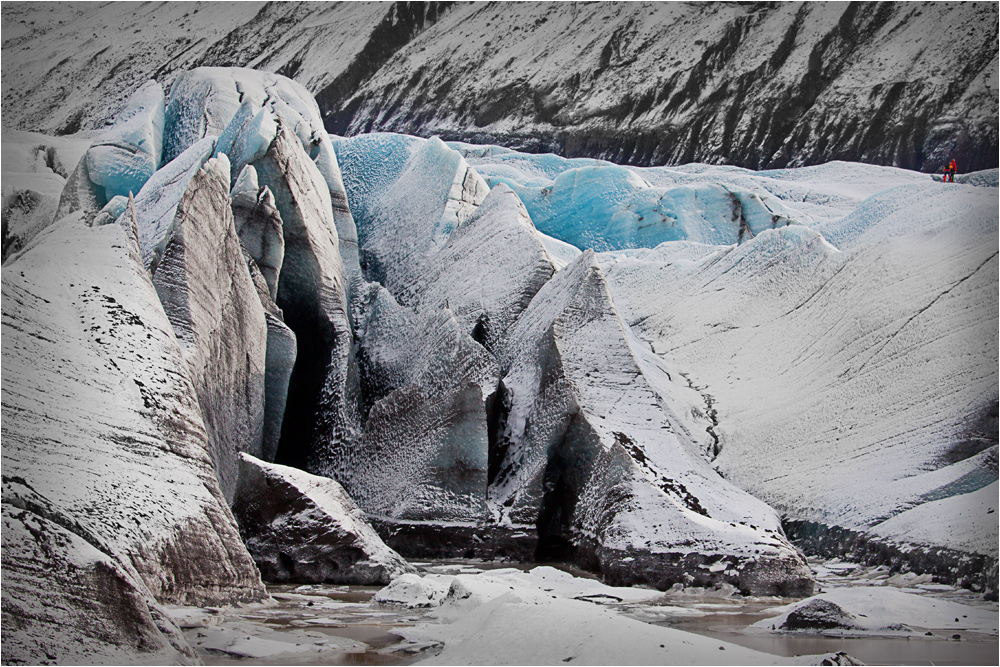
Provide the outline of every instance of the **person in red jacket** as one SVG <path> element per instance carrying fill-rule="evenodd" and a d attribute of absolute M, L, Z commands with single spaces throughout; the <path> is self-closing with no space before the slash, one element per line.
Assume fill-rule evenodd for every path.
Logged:
<path fill-rule="evenodd" d="M 957 165 L 956 160 L 952 159 L 949 164 L 945 167 L 944 172 L 943 182 L 954 182 L 954 177 L 957 171 Z"/>

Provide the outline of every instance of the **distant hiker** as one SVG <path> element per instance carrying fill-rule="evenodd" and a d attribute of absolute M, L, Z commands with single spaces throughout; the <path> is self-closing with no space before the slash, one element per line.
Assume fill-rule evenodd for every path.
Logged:
<path fill-rule="evenodd" d="M 954 177 L 957 170 L 957 163 L 953 158 L 948 165 L 944 169 L 944 173 L 943 182 L 954 182 Z"/>

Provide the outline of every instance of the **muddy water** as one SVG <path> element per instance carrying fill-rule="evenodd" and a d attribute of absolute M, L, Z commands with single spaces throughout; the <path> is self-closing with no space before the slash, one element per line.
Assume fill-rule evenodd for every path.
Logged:
<path fill-rule="evenodd" d="M 751 600 L 739 598 L 696 601 L 689 596 L 685 599 L 667 595 L 663 603 L 689 611 L 692 615 L 679 615 L 653 623 L 710 637 L 767 653 L 787 657 L 843 651 L 862 662 L 872 665 L 998 665 L 998 642 L 995 636 L 963 632 L 960 640 L 950 639 L 952 633 L 939 633 L 929 637 L 918 634 L 908 637 L 840 637 L 817 634 L 803 635 L 775 634 L 748 629 L 751 624 L 775 614 L 765 611 L 788 601 L 779 599 Z"/>
<path fill-rule="evenodd" d="M 207 627 L 189 627 L 184 631 L 206 665 L 409 665 L 435 653 L 432 647 L 410 644 L 393 631 L 426 621 L 427 610 L 411 610 L 381 606 L 371 601 L 378 587 L 338 586 L 269 586 L 274 605 L 213 610 Z M 668 592 L 651 604 L 615 604 L 623 614 L 649 623 L 700 634 L 778 656 L 790 656 L 844 651 L 867 664 L 906 665 L 998 665 L 998 637 L 964 632 L 959 640 L 951 639 L 951 632 L 935 631 L 930 637 L 917 632 L 909 637 L 847 637 L 777 634 L 749 628 L 752 623 L 775 616 L 773 608 L 791 601 L 777 598 L 746 598 L 726 592 L 677 592 Z M 814 569 L 822 589 L 844 586 L 871 585 L 923 586 L 919 591 L 935 597 L 996 610 L 996 606 L 969 592 L 917 580 L 898 581 L 876 568 L 860 568 L 848 564 L 814 561 Z M 244 657 L 212 648 L 213 637 L 289 641 L 296 651 Z M 440 574 L 473 573 L 500 568 L 532 569 L 540 564 L 494 563 L 478 561 L 453 560 L 414 563 L 421 572 Z M 576 576 L 594 578 L 594 574 L 556 565 Z M 257 645 L 257 653 L 268 653 Z"/>
<path fill-rule="evenodd" d="M 276 602 L 271 606 L 251 606 L 245 609 L 228 608 L 213 621 L 208 629 L 198 627 L 186 629 L 185 634 L 206 665 L 406 665 L 418 660 L 420 655 L 393 633 L 394 629 L 411 626 L 422 620 L 423 610 L 399 610 L 382 607 L 370 601 L 380 587 L 350 586 L 303 586 L 269 585 L 267 589 Z M 204 646 L 205 635 L 211 636 L 211 630 L 236 631 L 244 636 L 271 640 L 279 637 L 297 647 L 315 641 L 315 649 L 298 653 L 281 652 L 255 657 L 237 655 Z M 323 646 L 328 637 L 335 644 L 344 639 L 355 645 L 346 647 Z"/>
<path fill-rule="evenodd" d="M 648 613 L 656 607 L 646 608 L 646 621 L 715 638 L 760 651 L 786 657 L 842 651 L 867 664 L 898 665 L 998 665 L 1000 661 L 997 635 L 959 632 L 960 639 L 952 639 L 956 632 L 914 627 L 915 632 L 908 636 L 841 637 L 816 634 L 771 633 L 748 627 L 757 621 L 775 616 L 774 607 L 786 604 L 792 600 L 773 598 L 748 598 L 718 594 L 666 593 L 659 603 L 664 609 L 677 608 L 680 613 L 664 615 L 660 620 Z M 883 567 L 867 567 L 839 561 L 809 558 L 820 591 L 857 586 L 893 586 L 909 592 L 996 611 L 997 604 L 984 601 L 981 595 L 966 590 L 933 583 L 929 576 L 892 575 Z"/>

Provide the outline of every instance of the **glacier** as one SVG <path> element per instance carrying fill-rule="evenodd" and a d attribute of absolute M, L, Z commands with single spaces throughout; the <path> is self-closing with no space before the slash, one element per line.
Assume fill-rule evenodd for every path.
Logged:
<path fill-rule="evenodd" d="M 56 139 L 4 132 L 4 625 L 24 628 L 4 644 L 4 661 L 39 660 L 51 650 L 63 660 L 191 660 L 194 654 L 162 605 L 267 601 L 263 580 L 386 582 L 410 570 L 403 558 L 462 557 L 558 561 L 590 569 L 615 586 L 729 587 L 749 595 L 805 596 L 814 592 L 813 574 L 797 547 L 928 574 L 996 596 L 997 243 L 995 172 L 952 185 L 906 170 L 845 163 L 761 172 L 700 164 L 641 168 L 386 133 L 341 137 L 326 134 L 319 107 L 303 86 L 279 75 L 236 68 L 199 68 L 178 74 L 167 94 L 154 81 L 132 96 L 121 118 L 101 132 Z M 37 604 L 46 569 L 51 570 L 58 614 Z M 506 599 L 476 613 L 515 614 L 520 602 Z M 95 586 L 112 586 L 118 595 L 91 600 Z M 92 632 L 83 620 L 93 618 L 117 631 Z M 455 594 L 477 596 L 474 582 L 462 582 Z"/>
<path fill-rule="evenodd" d="M 489 184 L 505 183 L 517 193 L 540 231 L 572 245 L 604 251 L 643 247 L 651 248 L 668 241 L 690 241 L 722 245 L 743 241 L 767 229 L 792 224 L 786 209 L 776 202 L 769 206 L 758 196 L 741 188 L 712 182 L 684 184 L 666 188 L 654 187 L 633 170 L 610 164 L 574 167 L 561 172 L 551 181 L 534 185 L 521 185 L 519 176 L 489 176 Z M 598 220 L 607 222 L 596 226 Z"/>

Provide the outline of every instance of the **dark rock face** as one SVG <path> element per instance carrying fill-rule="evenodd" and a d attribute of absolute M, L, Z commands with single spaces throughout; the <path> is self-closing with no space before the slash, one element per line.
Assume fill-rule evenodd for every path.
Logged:
<path fill-rule="evenodd" d="M 503 559 L 528 562 L 534 560 L 538 541 L 535 531 L 521 527 L 507 527 L 486 523 L 462 525 L 446 525 L 429 521 L 410 521 L 393 519 L 389 520 L 373 517 L 369 520 L 387 545 L 411 558 L 473 558 L 489 560 Z"/>
<path fill-rule="evenodd" d="M 984 593 L 986 599 L 996 600 L 998 587 L 998 566 L 996 557 L 925 545 L 898 544 L 863 531 L 799 520 L 789 520 L 782 523 L 790 539 L 797 545 L 808 552 L 830 557 L 843 558 L 868 565 L 886 565 L 894 572 L 912 572 L 933 574 L 935 580 Z"/>
<path fill-rule="evenodd" d="M 804 630 L 853 629 L 858 627 L 855 621 L 856 617 L 835 604 L 826 600 L 814 599 L 790 612 L 784 621 L 778 629 L 791 631 Z"/>
<path fill-rule="evenodd" d="M 180 70 L 198 65 L 255 66 L 297 79 L 316 95 L 328 129 L 341 135 L 382 130 L 431 135 L 643 165 L 699 161 L 762 168 L 816 164 L 840 158 L 936 172 L 954 156 L 963 170 L 998 166 L 997 100 L 991 82 L 997 74 L 997 7 L 991 3 L 710 4 L 624 5 L 541 3 L 507 6 L 431 2 L 324 6 L 289 3 L 199 15 L 207 17 L 178 27 L 163 11 L 124 17 L 121 7 L 66 8 L 63 25 L 39 20 L 33 30 L 4 43 L 6 122 L 25 129 L 70 132 L 100 124 L 121 107 L 123 96 L 151 77 L 167 85 Z M 140 36 L 122 31 L 114 48 L 74 37 L 124 20 L 149 26 Z M 29 10 L 4 8 L 5 21 L 34 18 Z M 50 56 L 30 60 L 44 43 Z"/>
<path fill-rule="evenodd" d="M 811 595 L 814 590 L 814 582 L 796 555 L 789 553 L 764 556 L 750 561 L 729 555 L 674 552 L 651 554 L 636 550 L 620 550 L 610 549 L 591 543 L 584 542 L 583 554 L 579 561 L 583 564 L 594 563 L 603 576 L 603 580 L 610 585 L 623 586 L 645 585 L 660 590 L 667 590 L 676 584 L 698 587 L 709 587 L 724 583 L 730 584 L 746 595 L 768 595 L 786 597 L 799 597 Z"/>
<path fill-rule="evenodd" d="M 592 157 L 639 165 L 711 162 L 758 168 L 804 165 L 843 159 L 938 171 L 951 154 L 971 169 L 995 165 L 997 140 L 996 103 L 985 94 L 984 82 L 996 69 L 996 12 L 983 6 L 958 11 L 930 6 L 874 5 L 751 5 L 734 8 L 682 5 L 658 13 L 640 5 L 628 10 L 594 7 L 575 12 L 536 6 L 512 13 L 500 7 L 467 18 L 460 8 L 416 39 L 407 54 L 445 39 L 445 28 L 468 35 L 467 46 L 451 57 L 468 62 L 483 84 L 453 73 L 449 64 L 394 60 L 358 91 L 341 100 L 340 111 L 327 102 L 333 132 L 350 134 L 379 129 L 506 145 L 526 150 Z M 914 34 L 926 35 L 916 56 L 900 56 L 900 46 Z M 941 86 L 925 78 L 929 71 L 941 71 L 950 83 Z M 520 129 L 513 134 L 493 128 L 513 120 Z M 383 88 L 397 91 L 393 97 L 376 97 Z"/>
<path fill-rule="evenodd" d="M 275 582 L 352 584 L 365 585 L 387 584 L 396 576 L 414 570 L 401 557 L 385 545 L 365 519 L 363 514 L 338 483 L 331 479 L 311 475 L 300 470 L 263 462 L 243 454 L 240 460 L 240 478 L 233 509 L 244 541 L 266 580 Z"/>

